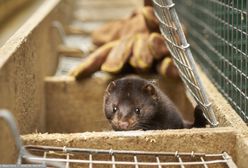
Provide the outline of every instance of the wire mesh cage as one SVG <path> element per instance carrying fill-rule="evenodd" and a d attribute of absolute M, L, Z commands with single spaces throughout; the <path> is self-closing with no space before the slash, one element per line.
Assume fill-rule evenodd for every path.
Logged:
<path fill-rule="evenodd" d="M 48 161 L 53 162 L 57 162 L 64 163 L 64 168 L 75 167 L 109 167 L 113 168 L 120 167 L 133 167 L 137 168 L 142 167 L 156 167 L 161 168 L 162 166 L 171 167 L 175 167 L 175 166 L 183 168 L 186 167 L 198 166 L 206 168 L 210 167 L 213 165 L 219 167 L 223 167 L 235 168 L 236 166 L 232 160 L 232 159 L 227 153 L 213 154 L 196 153 L 192 152 L 191 153 L 169 152 L 155 152 L 137 151 L 115 150 L 106 150 L 92 149 L 74 148 L 60 147 L 38 146 L 26 146 L 26 149 L 32 153 L 34 153 L 42 157 L 29 157 L 29 160 L 44 162 Z"/>
<path fill-rule="evenodd" d="M 243 119 L 246 122 L 248 122 L 248 18 L 247 14 L 248 8 L 248 4 L 246 0 L 224 0 L 226 1 L 212 0 L 199 1 L 197 0 L 176 0 L 179 13 L 190 31 L 190 41 L 193 53 L 212 81 L 227 99 L 234 108 Z"/>
<path fill-rule="evenodd" d="M 206 92 L 202 84 L 196 69 L 196 66 L 190 50 L 189 45 L 186 39 L 175 9 L 175 5 L 172 0 L 153 0 L 153 5 L 155 10 L 155 14 L 159 21 L 160 26 L 160 30 L 165 39 L 166 46 L 167 46 L 178 69 L 181 77 L 184 83 L 188 90 L 202 109 L 204 113 L 206 118 L 213 127 L 217 126 L 218 124 L 212 109 L 211 104 L 207 97 Z"/>

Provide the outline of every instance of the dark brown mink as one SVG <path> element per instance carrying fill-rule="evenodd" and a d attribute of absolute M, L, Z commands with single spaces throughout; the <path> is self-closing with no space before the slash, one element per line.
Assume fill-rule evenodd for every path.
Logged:
<path fill-rule="evenodd" d="M 194 126 L 194 123 L 184 122 L 180 112 L 171 100 L 152 82 L 141 78 L 136 76 L 129 76 L 114 81 L 109 84 L 106 90 L 104 97 L 104 101 L 103 106 L 106 118 L 108 119 L 113 129 L 117 131 L 130 130 L 152 130 L 175 129 L 190 128 Z M 197 107 L 197 116 L 203 116 L 201 111 Z M 201 127 L 206 123 L 200 122 L 203 124 L 198 123 L 197 127 Z"/>

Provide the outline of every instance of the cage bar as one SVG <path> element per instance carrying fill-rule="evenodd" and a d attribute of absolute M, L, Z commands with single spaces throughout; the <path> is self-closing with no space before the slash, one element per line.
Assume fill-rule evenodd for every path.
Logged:
<path fill-rule="evenodd" d="M 191 94 L 199 105 L 203 111 L 206 118 L 211 125 L 211 126 L 215 127 L 219 124 L 216 119 L 211 106 L 211 102 L 209 101 L 205 90 L 202 84 L 196 69 L 196 67 L 190 48 L 190 46 L 186 39 L 180 22 L 175 9 L 175 3 L 171 0 L 153 0 L 154 10 L 155 8 L 155 14 L 159 21 L 160 25 L 160 30 L 165 39 L 165 43 L 169 50 L 171 54 L 175 64 L 179 71 L 181 77 L 186 87 Z"/>

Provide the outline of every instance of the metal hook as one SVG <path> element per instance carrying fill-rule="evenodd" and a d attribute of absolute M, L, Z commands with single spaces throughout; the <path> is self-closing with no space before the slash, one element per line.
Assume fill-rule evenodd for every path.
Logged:
<path fill-rule="evenodd" d="M 22 147 L 22 142 L 21 142 L 19 130 L 17 128 L 17 124 L 16 126 L 14 118 L 9 111 L 5 109 L 1 109 L 0 112 L 0 118 L 3 118 L 7 123 L 10 129 L 15 141 L 16 146 L 19 152 L 20 153 L 24 152 Z"/>
<path fill-rule="evenodd" d="M 63 42 L 63 44 L 66 44 L 66 40 L 65 39 L 66 35 L 63 25 L 58 21 L 54 21 L 53 20 L 52 25 L 59 33 L 60 37 Z"/>
<path fill-rule="evenodd" d="M 58 52 L 63 54 L 75 57 L 82 57 L 84 55 L 84 51 L 83 51 L 79 48 L 68 46 L 68 44 L 66 42 L 66 34 L 63 26 L 60 21 L 59 23 L 59 21 L 56 21 L 58 20 L 52 22 L 52 26 L 57 30 L 62 41 L 62 44 L 58 46 Z"/>
<path fill-rule="evenodd" d="M 27 160 L 32 163 L 36 163 L 41 164 L 43 163 L 40 161 L 36 161 L 35 158 L 41 158 L 36 156 L 35 156 L 31 154 L 26 150 L 22 144 L 22 142 L 20 138 L 20 134 L 17 125 L 13 116 L 8 110 L 4 109 L 0 109 L 0 118 L 3 118 L 4 120 L 7 124 L 10 129 L 15 141 L 16 146 L 19 151 L 19 155 L 18 158 L 17 163 L 19 166 L 22 162 L 22 158 L 26 159 Z M 61 168 L 64 167 L 64 164 L 51 162 L 47 161 L 46 163 L 52 166 Z"/>

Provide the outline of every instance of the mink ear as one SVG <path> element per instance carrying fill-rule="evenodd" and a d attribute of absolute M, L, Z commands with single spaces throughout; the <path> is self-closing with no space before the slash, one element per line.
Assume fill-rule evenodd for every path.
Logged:
<path fill-rule="evenodd" d="M 106 91 L 109 95 L 111 93 L 116 86 L 116 84 L 113 80 L 112 83 L 111 81 L 107 87 Z"/>
<path fill-rule="evenodd" d="M 153 99 L 157 99 L 157 94 L 155 89 L 153 85 L 151 84 L 146 84 L 144 87 L 144 91 L 150 95 Z"/>

